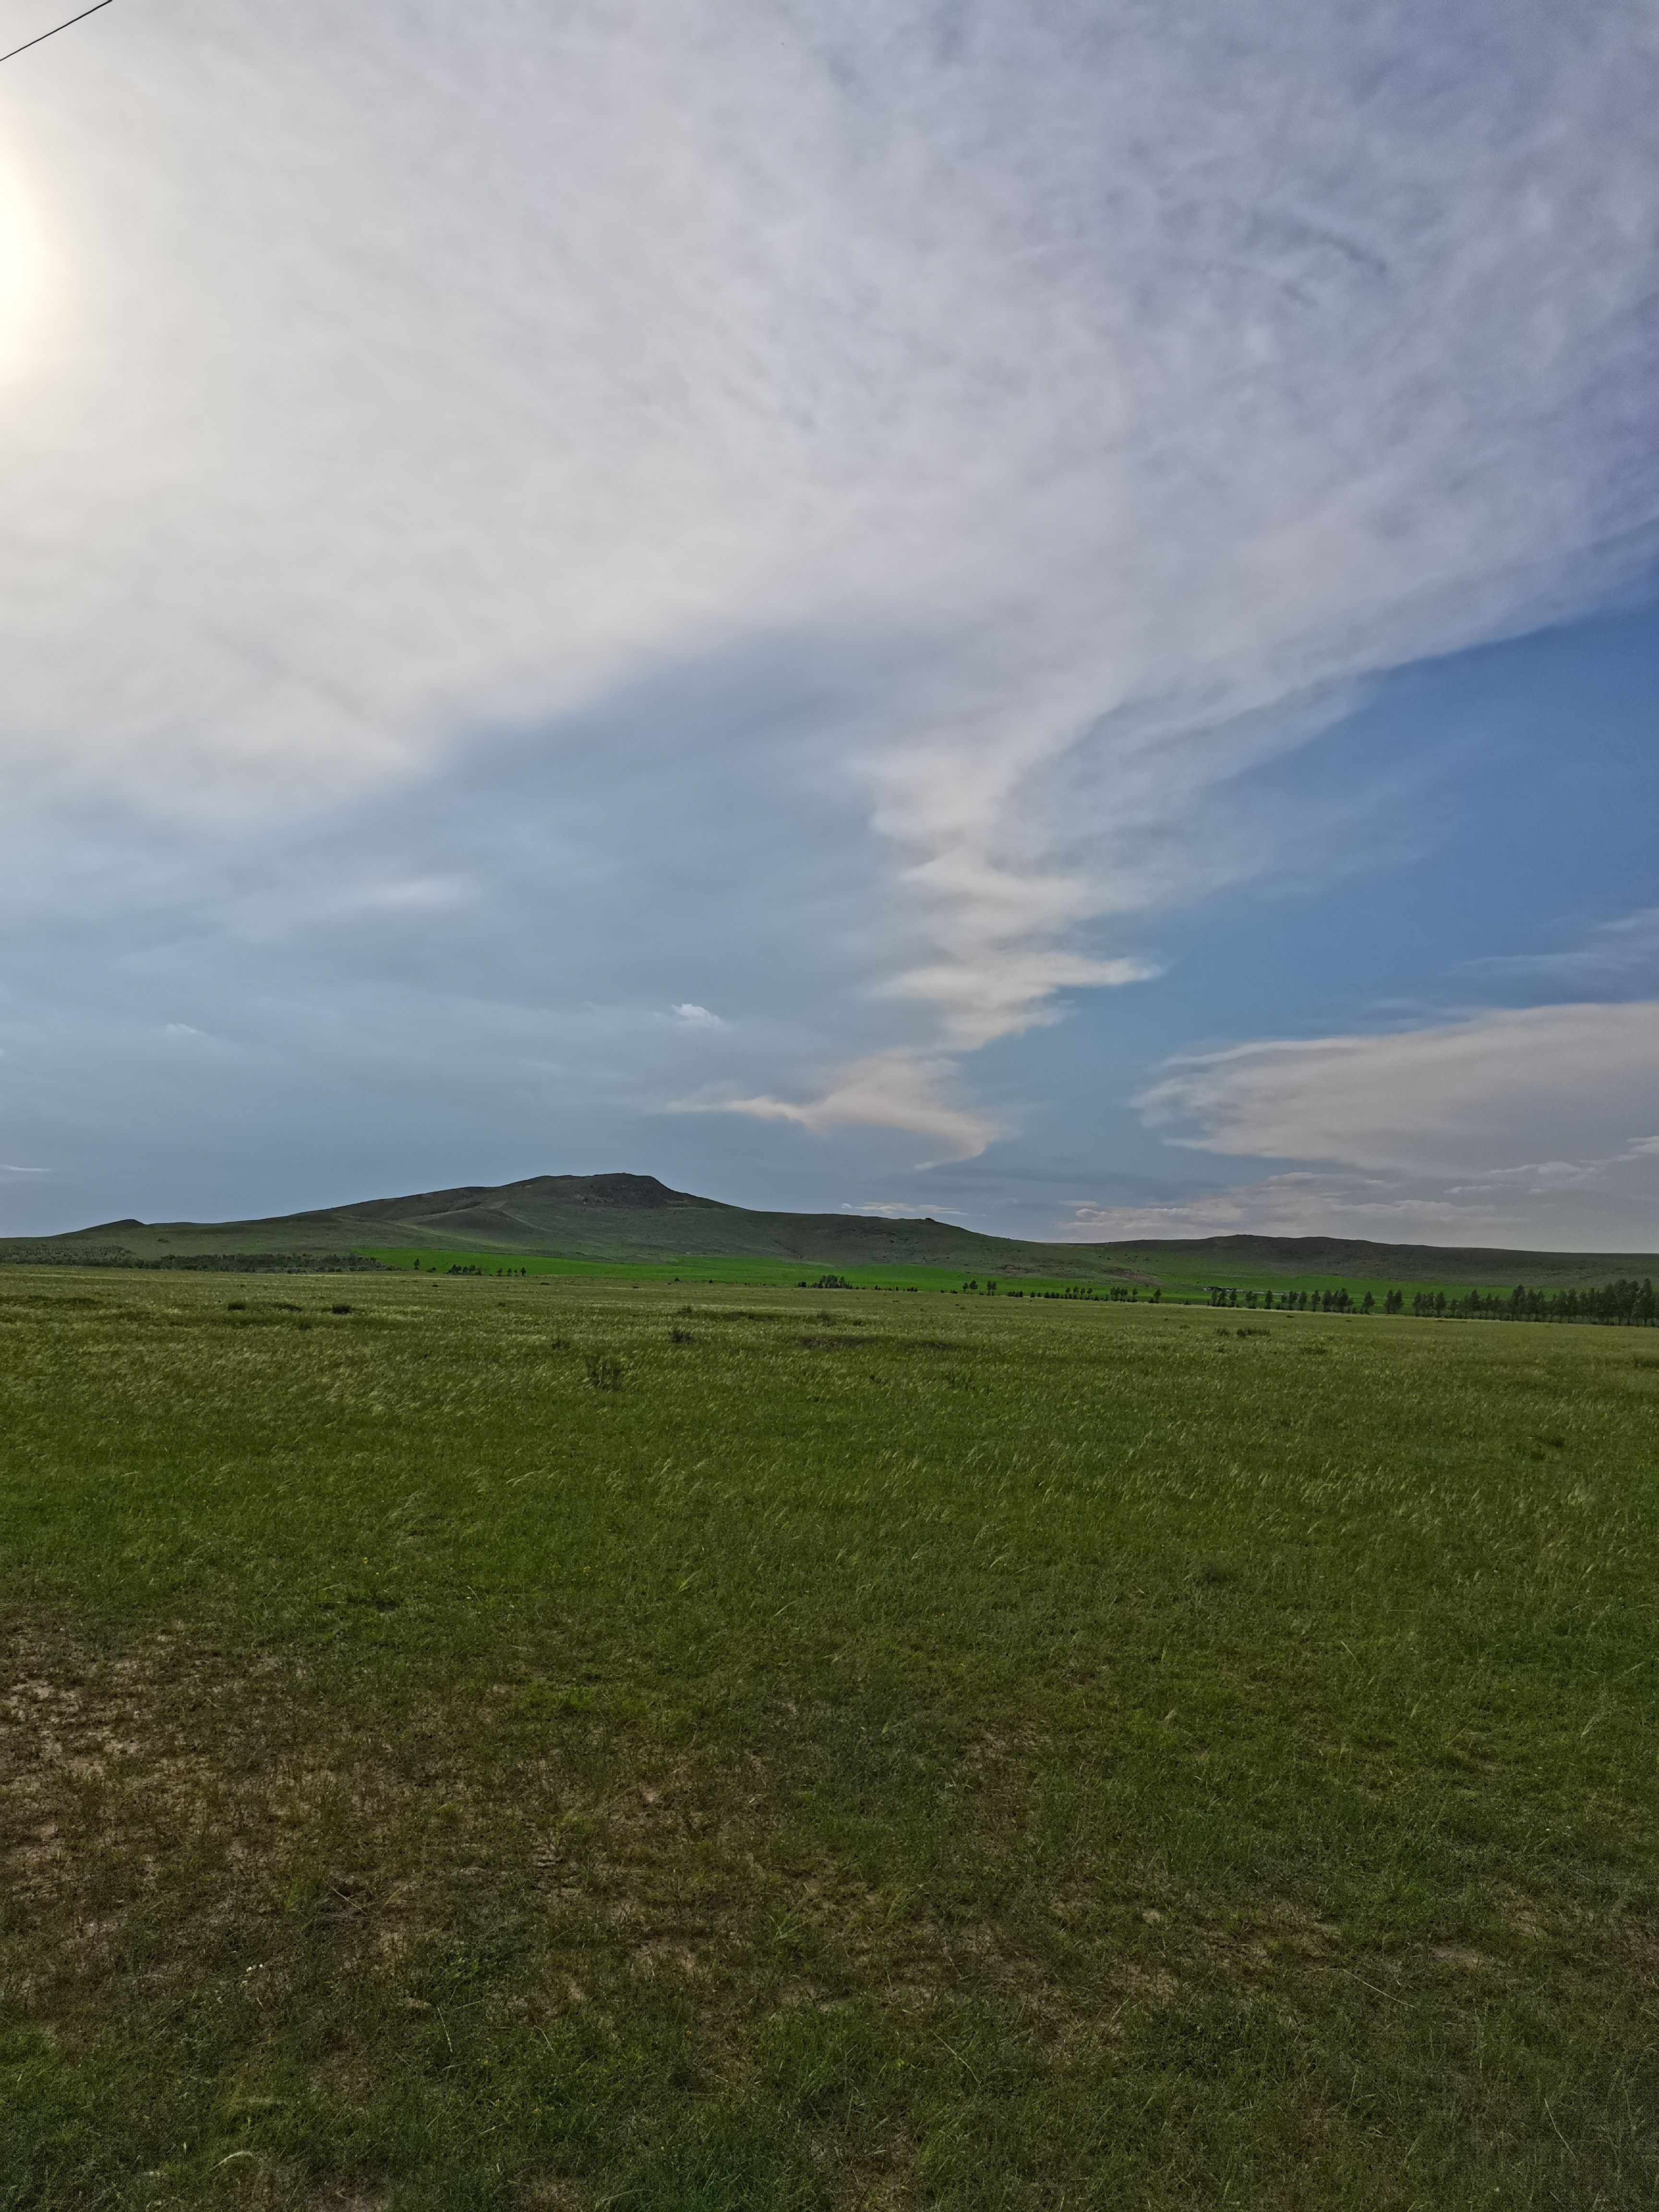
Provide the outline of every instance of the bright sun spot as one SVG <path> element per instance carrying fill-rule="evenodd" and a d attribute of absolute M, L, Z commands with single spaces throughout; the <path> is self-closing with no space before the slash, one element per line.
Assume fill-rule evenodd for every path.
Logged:
<path fill-rule="evenodd" d="M 48 288 L 49 258 L 42 230 L 29 196 L 14 171 L 0 162 L 0 382 L 9 382 L 26 369 L 43 333 Z"/>

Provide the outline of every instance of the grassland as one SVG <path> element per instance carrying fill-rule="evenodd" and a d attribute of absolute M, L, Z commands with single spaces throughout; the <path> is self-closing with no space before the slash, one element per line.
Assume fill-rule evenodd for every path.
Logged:
<path fill-rule="evenodd" d="M 9 1268 L 0 1279 L 0 1592 L 10 1661 L 3 1738 L 0 2206 L 627 2209 L 896 2207 L 1632 2208 L 1659 2202 L 1655 1742 L 1659 1354 L 1649 1333 L 1215 1314 L 1184 1307 L 398 1275 L 290 1280 Z"/>
<path fill-rule="evenodd" d="M 363 1248 L 363 1255 L 386 1267 L 430 1273 L 466 1272 L 497 1278 L 563 1277 L 590 1280 L 689 1286 L 722 1285 L 789 1288 L 849 1287 L 854 1289 L 939 1292 L 957 1296 L 966 1290 L 982 1293 L 996 1277 L 971 1275 L 958 1268 L 883 1264 L 827 1267 L 817 1261 L 782 1261 L 763 1257 L 683 1256 L 659 1261 L 609 1260 L 426 1248 Z M 1085 1290 L 1103 1297 L 1120 1285 L 1059 1274 L 1049 1276 L 1024 1275 L 1002 1283 L 1002 1290 L 1031 1295 Z M 1145 1296 L 1151 1284 L 1136 1287 Z"/>
<path fill-rule="evenodd" d="M 641 1285 L 726 1285 L 809 1288 L 829 1280 L 855 1289 L 931 1291 L 956 1295 L 995 1285 L 1000 1295 L 1087 1294 L 1097 1298 L 1127 1294 L 1209 1306 L 1211 1283 L 1234 1280 L 1227 1273 L 1194 1264 L 1159 1273 L 1122 1270 L 1115 1280 L 1067 1273 L 971 1274 L 958 1267 L 848 1263 L 826 1272 L 821 1263 L 750 1257 L 684 1255 L 662 1261 L 611 1260 L 426 1247 L 360 1247 L 360 1255 L 386 1268 L 434 1273 L 460 1272 L 499 1278 L 566 1277 Z M 1344 1291 L 1357 1307 L 1369 1292 L 1379 1309 L 1390 1291 L 1401 1290 L 1407 1301 L 1419 1291 L 1478 1289 L 1504 1297 L 1514 1286 L 1507 1282 L 1473 1285 L 1452 1270 L 1419 1281 L 1380 1275 L 1313 1273 L 1285 1267 L 1249 1270 L 1238 1275 L 1238 1288 L 1308 1292 L 1310 1297 Z"/>

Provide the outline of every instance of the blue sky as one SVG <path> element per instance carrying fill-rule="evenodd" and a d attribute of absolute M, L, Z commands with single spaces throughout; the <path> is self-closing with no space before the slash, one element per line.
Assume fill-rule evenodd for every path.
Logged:
<path fill-rule="evenodd" d="M 1653 19 L 1635 4 L 1570 21 L 1546 7 L 1036 5 L 591 8 L 325 9 L 117 7 L 9 68 L 0 86 L 0 1231 L 62 1228 L 113 1216 L 228 1218 L 446 1183 L 627 1166 L 746 1205 L 927 1212 L 1012 1233 L 1079 1237 L 1246 1229 L 1601 1249 L 1659 1247 L 1659 889 L 1652 861 L 1659 660 Z M 0 29 L 26 38 L 50 11 L 0 0 Z"/>

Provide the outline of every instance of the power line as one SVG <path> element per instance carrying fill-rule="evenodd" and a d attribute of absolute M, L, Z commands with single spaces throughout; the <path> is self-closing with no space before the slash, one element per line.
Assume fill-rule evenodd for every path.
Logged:
<path fill-rule="evenodd" d="M 0 63 L 3 63 L 40 43 L 111 3 L 111 0 L 94 0 L 94 4 L 8 52 L 0 56 Z"/>

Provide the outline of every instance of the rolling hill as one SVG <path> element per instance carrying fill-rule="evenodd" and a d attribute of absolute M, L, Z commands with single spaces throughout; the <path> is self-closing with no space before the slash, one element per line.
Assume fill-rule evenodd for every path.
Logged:
<path fill-rule="evenodd" d="M 138 1265 L 348 1263 L 354 1254 L 398 1247 L 490 1255 L 548 1255 L 604 1261 L 665 1261 L 685 1257 L 768 1259 L 837 1267 L 896 1265 L 951 1268 L 977 1275 L 1061 1277 L 1079 1281 L 1250 1282 L 1297 1276 L 1556 1288 L 1659 1273 L 1659 1255 L 1578 1254 L 1376 1243 L 1352 1239 L 1242 1236 L 1109 1243 L 1042 1243 L 988 1236 L 934 1219 L 757 1212 L 670 1188 L 653 1176 L 539 1176 L 496 1187 L 465 1186 L 248 1221 L 217 1223 L 114 1221 L 51 1238 L 0 1239 L 0 1262 Z"/>
<path fill-rule="evenodd" d="M 71 1260 L 95 1251 L 115 1261 L 173 1261 L 220 1255 L 321 1256 L 403 1246 L 460 1253 L 549 1255 L 601 1260 L 662 1261 L 683 1256 L 765 1258 L 827 1266 L 902 1264 L 998 1273 L 1122 1279 L 1128 1267 L 1103 1247 L 1043 1245 L 989 1237 L 928 1218 L 891 1221 L 854 1215 L 774 1213 L 753 1211 L 671 1189 L 653 1176 L 542 1176 L 498 1187 L 466 1186 L 257 1220 L 215 1224 L 112 1222 L 51 1239 L 0 1241 L 0 1257 Z"/>

